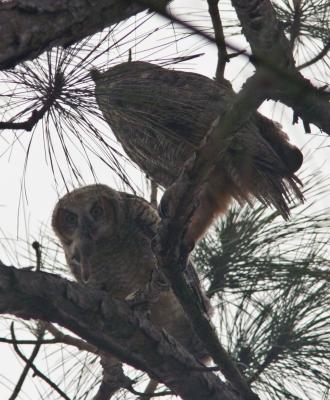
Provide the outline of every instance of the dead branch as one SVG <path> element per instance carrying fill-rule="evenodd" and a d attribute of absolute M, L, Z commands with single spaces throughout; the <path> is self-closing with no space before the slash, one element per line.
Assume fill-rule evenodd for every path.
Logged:
<path fill-rule="evenodd" d="M 215 78 L 219 81 L 223 79 L 224 77 L 225 66 L 230 59 L 227 52 L 224 33 L 221 19 L 218 7 L 219 0 L 208 0 L 208 6 L 209 12 L 212 22 L 214 33 L 216 43 L 218 51 L 218 62 L 216 70 Z"/>

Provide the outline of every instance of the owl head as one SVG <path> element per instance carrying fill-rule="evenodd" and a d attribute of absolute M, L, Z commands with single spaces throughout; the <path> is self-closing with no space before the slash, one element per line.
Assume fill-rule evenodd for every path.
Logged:
<path fill-rule="evenodd" d="M 58 201 L 53 212 L 52 221 L 52 226 L 63 247 L 68 264 L 75 276 L 84 282 L 88 282 L 91 272 L 91 259 L 98 245 L 116 234 L 116 228 L 120 222 L 122 209 L 119 205 L 120 199 L 120 193 L 104 185 L 99 184 L 95 184 L 76 189 L 66 194 Z"/>

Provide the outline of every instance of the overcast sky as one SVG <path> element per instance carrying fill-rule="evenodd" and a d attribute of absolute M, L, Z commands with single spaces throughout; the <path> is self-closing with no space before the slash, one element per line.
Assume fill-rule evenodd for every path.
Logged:
<path fill-rule="evenodd" d="M 40 231 L 51 233 L 50 222 L 51 213 L 59 195 L 65 192 L 64 184 L 60 182 L 56 184 L 49 164 L 45 158 L 42 130 L 40 123 L 33 137 L 33 144 L 30 149 L 28 164 L 25 171 L 25 158 L 31 136 L 31 132 L 17 132 L 3 131 L 0 136 L 0 181 L 1 192 L 0 201 L 0 260 L 6 263 L 14 263 L 18 266 L 32 265 L 26 256 L 34 256 L 29 244 L 35 239 L 40 240 Z M 163 56 L 175 56 L 175 52 L 190 54 L 204 53 L 204 55 L 183 64 L 179 64 L 174 67 L 200 73 L 210 77 L 214 76 L 216 65 L 216 50 L 213 45 L 207 45 L 199 38 L 190 38 L 163 49 L 162 53 L 142 52 L 163 42 L 176 32 L 182 32 L 181 28 L 174 28 L 170 26 L 140 43 L 134 46 L 134 34 L 130 38 L 130 44 L 112 52 L 112 59 L 118 54 L 117 62 L 126 61 L 128 56 L 127 48 L 132 47 L 133 60 L 143 59 L 152 60 Z M 329 174 L 330 144 L 329 140 L 315 128 L 312 135 L 305 134 L 301 123 L 292 126 L 292 111 L 279 104 L 275 105 L 271 102 L 266 102 L 261 108 L 263 113 L 281 123 L 291 139 L 309 157 L 304 166 L 309 170 L 321 169 L 324 175 Z M 13 389 L 10 383 L 6 389 L 6 379 L 15 382 L 21 371 L 17 369 L 16 358 L 6 345 L 0 344 L 0 400 L 7 398 Z M 253 70 L 244 57 L 238 57 L 230 62 L 226 71 L 226 77 L 231 80 L 236 90 L 240 89 L 242 83 Z M 189 16 L 205 26 L 208 22 L 204 1 L 174 1 L 176 8 L 172 7 L 175 12 L 188 15 L 187 5 L 195 12 Z M 118 188 L 121 184 L 117 177 L 99 161 L 95 157 L 94 164 L 98 181 Z M 134 183 L 141 188 L 141 192 L 148 193 L 144 177 L 134 167 L 129 167 Z M 25 393 L 20 399 L 39 399 L 31 378 L 25 387 Z M 83 175 L 87 183 L 92 183 L 94 178 L 84 161 L 76 154 Z M 154 17 L 138 31 L 151 31 L 153 27 L 165 24 L 164 19 Z M 330 188 L 327 195 L 320 203 L 320 207 L 328 206 L 330 198 Z M 232 41 L 241 47 L 246 44 L 236 36 Z M 25 181 L 26 192 L 22 191 L 23 178 Z M 5 330 L 0 323 L 0 333 L 4 334 Z M 139 17 L 128 21 L 139 23 Z M 103 127 L 108 135 L 111 129 Z M 38 383 L 37 378 L 33 379 Z"/>

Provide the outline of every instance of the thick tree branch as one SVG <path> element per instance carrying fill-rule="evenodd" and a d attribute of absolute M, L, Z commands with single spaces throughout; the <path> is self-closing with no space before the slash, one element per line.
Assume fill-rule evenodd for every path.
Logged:
<path fill-rule="evenodd" d="M 313 85 L 300 74 L 295 65 L 290 44 L 281 28 L 270 0 L 256 0 L 247 2 L 243 0 L 231 0 L 242 26 L 243 33 L 250 44 L 253 53 L 258 60 L 262 60 L 262 63 L 257 62 L 257 67 L 270 67 L 266 69 L 270 75 L 268 90 L 268 96 L 274 100 L 279 100 L 294 110 L 295 114 L 299 116 L 303 121 L 305 126 L 312 123 L 325 132 L 330 135 L 330 94 L 315 89 Z M 276 69 L 271 68 L 276 65 Z"/>
<path fill-rule="evenodd" d="M 232 0 L 243 29 L 243 32 L 250 44 L 253 56 L 226 42 L 226 46 L 238 54 L 243 54 L 257 65 L 268 71 L 270 76 L 268 88 L 269 90 L 268 97 L 282 102 L 293 109 L 296 115 L 300 116 L 306 127 L 311 122 L 330 136 L 330 112 L 329 101 L 330 95 L 315 87 L 299 73 L 295 67 L 290 45 L 278 23 L 273 7 L 269 0 L 256 0 L 248 2 L 244 0 Z M 168 19 L 179 24 L 209 41 L 216 44 L 216 40 L 212 36 L 170 13 L 156 0 L 135 0 L 140 4 L 153 10 Z M 282 89 L 281 93 L 271 91 L 278 86 L 280 81 Z M 285 88 L 288 85 L 295 88 L 293 95 Z"/>
<path fill-rule="evenodd" d="M 179 344 L 165 332 L 157 329 L 140 313 L 132 311 L 127 303 L 109 298 L 104 292 L 90 290 L 52 274 L 17 269 L 0 265 L 0 313 L 8 313 L 24 319 L 36 319 L 55 322 L 70 330 L 101 350 L 114 355 L 120 360 L 145 371 L 154 378 L 164 383 L 175 393 L 179 395 L 184 399 L 195 400 L 206 398 L 213 400 L 238 400 L 239 396 L 210 372 L 199 372 L 193 369 L 201 365 Z"/>
<path fill-rule="evenodd" d="M 114 24 L 126 19 L 147 8 L 135 2 L 127 0 L 101 0 L 97 1 L 79 0 L 41 0 L 13 0 L 0 4 L 0 69 L 10 68 L 25 60 L 34 58 L 45 50 L 55 46 L 67 46 Z M 160 0 L 161 4 L 166 4 L 167 0 Z"/>
<path fill-rule="evenodd" d="M 267 0 L 254 0 L 248 2 L 244 0 L 231 0 L 242 26 L 242 31 L 249 43 L 253 54 L 256 58 L 268 63 L 276 62 L 274 65 L 280 66 L 281 68 L 294 67 L 294 61 L 289 42 L 280 26 L 271 3 Z"/>
<path fill-rule="evenodd" d="M 190 219 L 196 206 L 191 199 L 198 199 L 198 192 L 204 183 L 215 164 L 226 151 L 235 133 L 264 100 L 263 81 L 263 74 L 258 73 L 248 80 L 231 108 L 221 120 L 217 119 L 212 126 L 206 139 L 206 143 L 196 152 L 196 157 L 189 161 L 176 182 L 166 191 L 164 196 L 170 200 L 168 218 L 163 218 L 159 232 L 159 242 L 155 248 L 159 264 L 162 270 L 171 283 L 172 288 L 194 325 L 195 330 L 204 343 L 212 358 L 219 366 L 222 373 L 240 392 L 245 399 L 254 399 L 258 398 L 251 390 L 235 365 L 220 343 L 215 331 L 207 316 L 202 310 L 198 301 L 191 301 L 196 297 L 187 283 L 178 267 L 186 262 L 191 245 L 186 243 L 185 236 Z"/>

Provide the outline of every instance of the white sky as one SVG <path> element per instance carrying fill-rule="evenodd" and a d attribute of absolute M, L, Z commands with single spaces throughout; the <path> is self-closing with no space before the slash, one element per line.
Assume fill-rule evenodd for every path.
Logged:
<path fill-rule="evenodd" d="M 39 240 L 40 228 L 42 224 L 50 230 L 50 219 L 53 207 L 58 198 L 58 192 L 64 193 L 64 186 L 60 185 L 56 188 L 50 167 L 46 164 L 43 149 L 43 139 L 39 129 L 32 146 L 25 178 L 27 193 L 27 197 L 21 195 L 21 186 L 26 152 L 31 134 L 27 132 L 15 132 L 3 131 L 0 136 L 0 183 L 1 190 L 0 201 L 0 260 L 6 263 L 13 263 L 20 266 L 30 265 L 29 261 L 24 257 L 30 250 L 30 256 L 33 257 L 32 249 L 23 243 L 30 243 L 35 239 Z M 314 136 L 305 134 L 301 123 L 292 127 L 292 111 L 279 104 L 274 108 L 273 103 L 267 102 L 261 108 L 262 112 L 280 122 L 290 137 L 291 141 L 303 149 L 304 154 L 311 153 L 305 167 L 313 171 L 320 166 L 324 175 L 329 175 L 330 141 L 316 129 L 313 129 Z M 185 68 L 212 77 L 214 76 L 216 64 L 216 50 L 212 44 L 200 48 L 201 40 L 194 38 L 178 43 L 177 48 L 173 47 L 164 51 L 166 55 L 189 48 L 192 54 L 203 52 L 203 56 L 176 67 Z M 15 383 L 21 372 L 21 367 L 17 367 L 16 355 L 5 345 L 0 343 L 0 400 L 7 399 L 12 389 L 11 383 L 6 390 L 6 378 Z M 241 56 L 231 61 L 226 70 L 226 77 L 233 81 L 234 86 L 237 91 L 252 70 L 248 67 L 241 70 L 246 64 L 246 59 Z M 119 181 L 111 171 L 95 160 L 95 164 L 98 180 L 111 186 L 118 187 Z M 199 9 L 205 9 L 206 2 L 182 0 L 174 2 L 177 12 L 183 13 L 187 12 L 188 8 L 180 8 L 189 5 L 190 9 L 197 11 L 195 17 L 201 21 Z M 20 399 L 35 399 L 39 397 L 30 379 L 25 386 L 25 394 L 21 395 Z M 145 191 L 146 185 L 143 177 L 138 172 L 131 168 L 135 183 Z M 164 33 L 160 32 L 152 37 L 153 43 L 160 43 L 163 38 L 174 33 L 169 27 Z M 93 177 L 82 162 L 81 169 L 87 183 L 93 182 Z M 137 52 L 149 45 L 144 42 L 133 48 L 133 59 L 140 59 Z M 15 260 L 14 252 L 17 237 L 23 241 L 18 247 L 21 254 Z M 330 194 L 330 189 L 327 197 L 322 200 L 319 206 L 324 207 L 329 206 Z M 165 23 L 163 19 L 152 18 L 153 25 Z M 18 135 L 19 139 L 13 148 L 11 145 L 14 135 Z M 245 45 L 237 36 L 233 41 L 240 46 Z M 127 61 L 127 52 L 123 52 L 122 61 Z M 5 330 L 0 326 L 0 334 L 4 334 Z M 154 58 L 161 58 L 158 52 Z M 320 76 L 321 82 L 325 78 Z"/>

